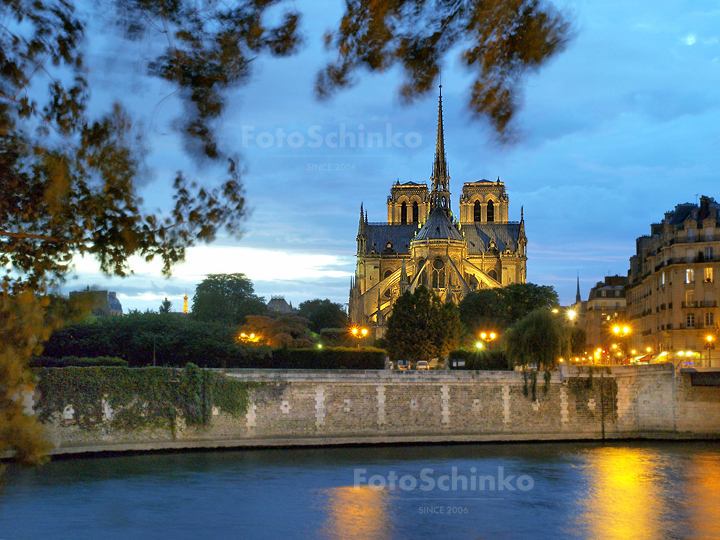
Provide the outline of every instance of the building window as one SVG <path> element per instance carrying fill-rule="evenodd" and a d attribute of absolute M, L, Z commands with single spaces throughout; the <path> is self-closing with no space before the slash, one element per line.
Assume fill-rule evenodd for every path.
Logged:
<path fill-rule="evenodd" d="M 687 290 L 686 293 L 686 305 L 690 307 L 694 304 L 694 290 Z"/>
<path fill-rule="evenodd" d="M 711 261 L 713 258 L 713 247 L 706 247 L 704 253 L 706 262 L 707 261 Z"/>
<path fill-rule="evenodd" d="M 432 288 L 436 289 L 445 287 L 445 265 L 442 259 L 436 258 L 433 263 L 433 267 Z"/>
<path fill-rule="evenodd" d="M 487 222 L 494 222 L 494 205 L 492 200 L 489 200 L 487 206 Z"/>
<path fill-rule="evenodd" d="M 714 281 L 713 277 L 713 269 L 714 268 L 710 267 L 704 269 L 704 281 L 710 283 Z"/>
<path fill-rule="evenodd" d="M 490 270 L 488 273 L 489 277 L 490 277 L 495 280 L 499 279 L 498 278 L 497 273 L 495 270 Z"/>
<path fill-rule="evenodd" d="M 412 212 L 412 217 L 413 223 L 418 223 L 419 219 L 419 208 L 418 203 L 416 200 L 414 203 L 413 201 Z"/>
<path fill-rule="evenodd" d="M 714 313 L 710 312 L 705 314 L 705 326 L 708 327 L 712 327 L 714 324 Z"/>
<path fill-rule="evenodd" d="M 388 277 L 392 275 L 393 271 L 388 269 L 388 270 L 385 271 L 383 279 L 387 279 Z"/>
<path fill-rule="evenodd" d="M 666 278 L 664 270 L 661 274 L 661 286 L 663 286 L 664 287 L 666 283 Z"/>
<path fill-rule="evenodd" d="M 407 223 L 407 203 L 403 202 L 401 206 L 401 223 L 403 224 Z"/>
<path fill-rule="evenodd" d="M 687 284 L 694 283 L 695 281 L 694 274 L 694 270 L 692 269 L 686 269 L 685 274 L 685 283 Z"/>
<path fill-rule="evenodd" d="M 474 221 L 477 222 L 481 222 L 482 220 L 482 209 L 480 201 L 476 201 L 474 205 Z"/>
<path fill-rule="evenodd" d="M 686 317 L 686 327 L 689 328 L 695 328 L 695 315 L 693 314 L 688 314 Z"/>
<path fill-rule="evenodd" d="M 687 231 L 687 240 L 691 242 L 694 241 L 695 241 L 695 229 L 691 228 L 690 227 Z"/>

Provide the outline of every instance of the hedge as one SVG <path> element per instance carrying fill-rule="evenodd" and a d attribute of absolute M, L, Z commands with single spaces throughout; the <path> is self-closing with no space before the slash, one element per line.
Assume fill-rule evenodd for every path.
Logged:
<path fill-rule="evenodd" d="M 27 365 L 32 368 L 54 368 L 77 367 L 97 367 L 101 366 L 122 367 L 128 367 L 128 362 L 120 358 L 112 357 L 79 358 L 74 356 L 62 357 L 64 358 L 33 357 Z"/>

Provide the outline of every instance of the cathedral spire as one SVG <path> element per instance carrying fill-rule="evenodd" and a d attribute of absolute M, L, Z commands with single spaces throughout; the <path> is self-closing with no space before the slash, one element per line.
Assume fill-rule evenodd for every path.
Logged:
<path fill-rule="evenodd" d="M 363 203 L 361 203 L 360 212 L 359 229 L 358 234 L 364 234 L 365 230 L 365 224 L 366 220 L 364 219 L 363 208 Z"/>
<path fill-rule="evenodd" d="M 435 158 L 432 177 L 432 188 L 430 200 L 430 207 L 431 211 L 436 207 L 443 208 L 448 215 L 450 214 L 450 201 L 449 182 L 450 178 L 448 173 L 444 145 L 444 134 L 442 108 L 442 97 L 441 90 L 442 86 L 440 86 L 439 96 L 438 115 L 437 136 Z"/>
<path fill-rule="evenodd" d="M 581 298 L 579 280 L 579 273 L 578 271 L 577 282 L 576 301 L 577 304 L 581 303 Z"/>

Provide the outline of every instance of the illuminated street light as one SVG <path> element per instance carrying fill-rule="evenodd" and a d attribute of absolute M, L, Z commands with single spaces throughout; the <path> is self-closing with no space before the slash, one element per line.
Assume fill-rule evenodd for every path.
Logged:
<path fill-rule="evenodd" d="M 576 316 L 576 312 L 573 310 L 568 310 L 567 312 L 567 316 L 572 322 Z"/>
<path fill-rule="evenodd" d="M 358 338 L 358 348 L 360 348 L 360 340 L 365 337 L 366 337 L 368 333 L 368 329 L 367 328 L 363 328 L 353 327 L 351 330 L 352 335 L 357 338 Z"/>

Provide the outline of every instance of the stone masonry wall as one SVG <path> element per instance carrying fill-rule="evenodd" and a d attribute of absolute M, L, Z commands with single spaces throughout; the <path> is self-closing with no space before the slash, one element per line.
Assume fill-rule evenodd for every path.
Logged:
<path fill-rule="evenodd" d="M 234 417 L 215 411 L 209 427 L 187 428 L 180 421 L 174 430 L 112 431 L 103 423 L 88 431 L 74 425 L 72 414 L 59 415 L 45 426 L 56 453 L 95 451 L 234 446 L 272 446 L 321 444 L 466 441 L 511 441 L 675 437 L 720 437 L 720 387 L 691 387 L 688 373 L 675 373 L 672 364 L 595 369 L 591 376 L 587 367 L 565 367 L 561 372 L 553 372 L 547 388 L 542 372 L 537 374 L 534 400 L 532 382 L 523 372 L 404 371 L 227 370 L 225 375 L 264 384 L 250 390 L 250 402 L 245 415 Z"/>

